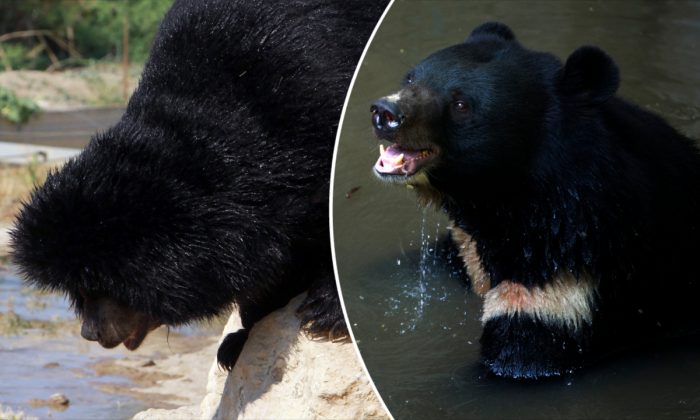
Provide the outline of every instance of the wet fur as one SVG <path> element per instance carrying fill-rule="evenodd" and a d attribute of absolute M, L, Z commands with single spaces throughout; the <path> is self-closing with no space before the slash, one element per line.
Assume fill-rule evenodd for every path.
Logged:
<path fill-rule="evenodd" d="M 308 289 L 308 297 L 299 310 L 305 329 L 316 334 L 347 333 L 333 278 L 328 225 L 328 183 L 336 128 L 349 82 L 368 37 L 386 5 L 386 1 L 328 2 L 320 0 L 274 1 L 177 0 L 164 18 L 139 84 L 121 120 L 106 132 L 95 135 L 83 153 L 49 176 L 20 213 L 13 234 L 14 259 L 30 283 L 42 288 L 64 292 L 72 299 L 78 313 L 84 309 L 81 294 L 107 296 L 170 326 L 221 315 L 235 303 L 241 311 L 244 330 L 225 338 L 218 356 L 223 366 L 232 369 L 250 328 L 262 317 L 285 304 L 295 295 Z"/>
<path fill-rule="evenodd" d="M 444 113 L 437 117 L 442 124 L 430 137 L 422 136 L 420 142 L 431 141 L 442 149 L 439 162 L 424 170 L 430 187 L 440 192 L 441 205 L 455 225 L 452 234 L 480 295 L 487 278 L 490 289 L 485 295 L 484 330 L 481 341 L 484 363 L 497 375 L 519 378 L 533 378 L 563 374 L 620 347 L 634 346 L 656 338 L 699 331 L 700 314 L 695 308 L 700 286 L 695 262 L 700 252 L 700 153 L 694 142 L 676 131 L 660 118 L 614 95 L 619 83 L 619 71 L 612 59 L 596 47 L 580 47 L 562 64 L 555 56 L 523 48 L 506 25 L 489 23 L 475 29 L 466 42 L 437 52 L 413 68 L 403 90 L 426 90 L 432 98 L 442 98 L 444 111 L 458 88 L 471 106 L 469 116 L 457 121 Z M 411 126 L 407 120 L 405 134 L 400 129 L 392 141 L 411 143 Z M 418 110 L 420 102 L 409 105 Z"/>

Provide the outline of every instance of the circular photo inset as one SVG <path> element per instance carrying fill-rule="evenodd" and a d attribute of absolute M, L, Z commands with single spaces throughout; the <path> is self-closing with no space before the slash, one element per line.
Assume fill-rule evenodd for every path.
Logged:
<path fill-rule="evenodd" d="M 697 358 L 700 318 L 695 301 L 700 285 L 695 262 L 700 252 L 700 157 L 695 140 L 700 138 L 700 3 L 688 2 L 501 1 L 497 2 L 396 1 L 379 28 L 359 69 L 346 109 L 335 162 L 332 208 L 335 254 L 340 286 L 353 334 L 371 376 L 392 414 L 398 418 L 526 418 L 689 417 L 700 411 L 700 362 Z"/>

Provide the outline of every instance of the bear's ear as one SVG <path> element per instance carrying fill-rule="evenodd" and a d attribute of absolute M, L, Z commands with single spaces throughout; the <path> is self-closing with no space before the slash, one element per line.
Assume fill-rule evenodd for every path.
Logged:
<path fill-rule="evenodd" d="M 491 37 L 494 38 L 499 38 L 506 41 L 510 41 L 515 40 L 515 36 L 511 29 L 505 24 L 497 22 L 486 22 L 475 28 L 467 39 L 466 42 L 472 41 L 479 38 Z"/>
<path fill-rule="evenodd" d="M 620 82 L 619 69 L 610 56 L 600 49 L 592 46 L 584 46 L 579 48 L 570 55 L 561 71 L 560 82 L 561 93 L 565 96 L 578 101 L 596 104 L 602 103 L 616 93 Z"/>

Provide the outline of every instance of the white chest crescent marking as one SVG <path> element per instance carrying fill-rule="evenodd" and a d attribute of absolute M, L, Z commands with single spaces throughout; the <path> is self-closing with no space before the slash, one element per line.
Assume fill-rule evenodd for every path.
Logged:
<path fill-rule="evenodd" d="M 459 254 L 471 279 L 473 291 L 484 299 L 482 323 L 503 315 L 512 316 L 519 313 L 525 314 L 548 323 L 554 323 L 576 329 L 583 323 L 591 323 L 593 308 L 597 294 L 597 285 L 591 277 L 586 275 L 577 278 L 569 273 L 560 273 L 544 286 L 527 287 L 514 281 L 504 280 L 492 289 L 490 277 L 484 269 L 478 252 L 476 243 L 470 235 L 460 228 L 452 225 L 452 236 L 459 250 Z"/>
<path fill-rule="evenodd" d="M 527 287 L 519 283 L 506 280 L 501 282 L 495 287 L 487 292 L 484 297 L 483 314 L 481 320 L 485 324 L 488 320 L 501 316 L 512 316 L 516 314 L 525 314 L 547 323 L 556 324 L 575 329 L 579 328 L 584 323 L 591 324 L 593 309 L 597 292 L 596 284 L 590 276 L 583 276 L 578 279 L 569 273 L 561 273 L 544 286 Z"/>

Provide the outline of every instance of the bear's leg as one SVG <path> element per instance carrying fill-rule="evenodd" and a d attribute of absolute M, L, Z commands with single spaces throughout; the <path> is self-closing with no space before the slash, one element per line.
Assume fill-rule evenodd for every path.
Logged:
<path fill-rule="evenodd" d="M 248 337 L 249 330 L 244 328 L 233 333 L 229 333 L 224 339 L 218 349 L 217 354 L 217 358 L 219 366 L 227 371 L 231 371 L 235 365 L 238 358 Z"/>
<path fill-rule="evenodd" d="M 347 337 L 348 332 L 337 292 L 333 274 L 328 273 L 319 277 L 311 284 L 306 298 L 297 310 L 302 325 L 306 331 L 316 336 L 323 336 L 332 339 Z M 217 359 L 220 366 L 229 371 L 233 369 L 239 356 L 242 351 L 251 329 L 255 323 L 271 312 L 284 306 L 290 299 L 277 299 L 265 306 L 239 304 L 241 319 L 243 328 L 226 336 L 219 347 L 217 354 Z"/>
<path fill-rule="evenodd" d="M 235 332 L 228 334 L 221 343 L 217 352 L 217 359 L 220 366 L 228 371 L 232 370 L 242 351 L 249 334 L 250 329 L 261 319 L 270 313 L 286 305 L 292 296 L 287 296 L 283 294 L 278 299 L 271 299 L 261 306 L 260 303 L 253 304 L 239 303 L 239 311 L 243 328 Z"/>
<path fill-rule="evenodd" d="M 291 256 L 289 263 L 283 271 L 284 275 L 264 298 L 256 298 L 254 302 L 237 301 L 243 328 L 227 335 L 220 345 L 217 355 L 219 365 L 228 370 L 232 369 L 241 352 L 253 325 L 270 313 L 285 306 L 290 299 L 307 289 L 309 294 L 297 310 L 303 329 L 317 336 L 335 337 L 346 337 L 348 333 L 335 284 L 330 250 L 324 240 L 323 245 L 305 240 L 295 241 L 288 252 Z"/>
<path fill-rule="evenodd" d="M 481 343 L 484 363 L 495 375 L 515 378 L 534 378 L 560 375 L 582 366 L 590 346 L 596 290 L 594 282 L 588 278 L 575 279 L 571 274 L 564 274 L 543 286 L 527 287 L 514 281 L 503 281 L 486 293 L 482 320 L 484 327 Z"/>
<path fill-rule="evenodd" d="M 296 311 L 301 320 L 301 324 L 306 331 L 311 334 L 317 336 L 324 336 L 330 339 L 334 339 L 347 337 L 348 332 L 334 278 L 332 271 L 328 271 L 319 275 L 309 288 L 307 297 Z"/>
<path fill-rule="evenodd" d="M 560 325 L 556 325 L 540 320 L 529 315 L 516 314 L 511 316 L 507 315 L 492 319 L 485 323 L 481 341 L 481 354 L 487 368 L 496 375 L 506 377 L 531 379 L 561 375 L 579 368 L 583 365 L 591 331 L 589 325 L 575 329 Z"/>

